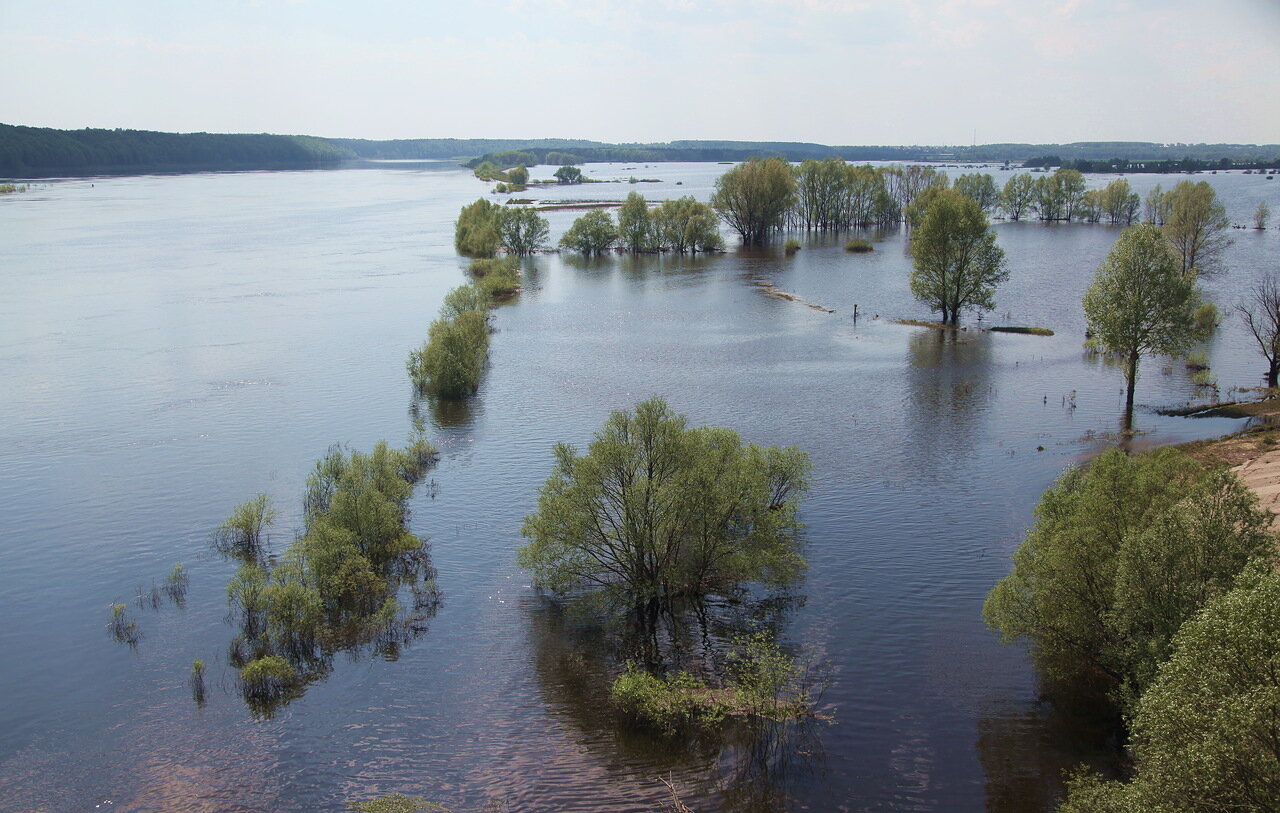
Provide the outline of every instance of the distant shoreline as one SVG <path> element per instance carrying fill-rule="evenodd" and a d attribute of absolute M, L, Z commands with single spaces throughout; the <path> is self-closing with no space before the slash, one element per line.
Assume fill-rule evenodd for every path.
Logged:
<path fill-rule="evenodd" d="M 1160 144 L 1149 142 L 1078 142 L 1067 144 L 995 144 L 964 146 L 831 146 L 801 142 L 690 141 L 643 144 L 616 144 L 570 139 L 412 139 L 390 140 L 336 139 L 309 136 L 261 134 L 164 133 L 154 131 L 87 129 L 73 131 L 0 124 L 0 178 L 20 180 L 41 178 L 230 171 L 334 169 L 367 166 L 369 161 L 454 161 L 467 164 L 493 157 L 516 156 L 538 163 L 561 164 L 597 163 L 738 162 L 759 155 L 777 155 L 792 161 L 833 158 L 859 163 L 870 161 L 964 165 L 983 164 L 1016 167 L 1070 166 L 1085 172 L 1190 172 L 1235 169 L 1267 170 L 1280 167 L 1280 145 L 1217 144 Z"/>

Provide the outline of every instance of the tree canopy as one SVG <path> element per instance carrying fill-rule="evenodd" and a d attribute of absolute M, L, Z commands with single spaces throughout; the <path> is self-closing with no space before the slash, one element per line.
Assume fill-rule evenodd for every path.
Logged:
<path fill-rule="evenodd" d="M 1165 234 L 1178 252 L 1181 260 L 1181 271 L 1184 276 L 1194 273 L 1202 276 L 1218 271 L 1223 251 L 1231 242 L 1227 232 L 1230 226 L 1225 207 L 1217 198 L 1213 187 L 1206 181 L 1195 182 L 1183 180 L 1163 196 L 1163 205 L 1166 211 L 1163 220 Z"/>
<path fill-rule="evenodd" d="M 590 256 L 607 252 L 618 242 L 619 234 L 611 216 L 606 210 L 595 209 L 577 218 L 561 238 L 559 244 L 563 248 Z"/>
<path fill-rule="evenodd" d="M 1131 419 L 1140 356 L 1147 354 L 1176 354 L 1184 351 L 1200 338 L 1202 332 L 1195 322 L 1194 313 L 1200 299 L 1196 289 L 1194 274 L 1183 275 L 1178 255 L 1158 228 L 1150 224 L 1127 227 L 1097 271 L 1094 280 L 1084 295 L 1083 306 L 1093 341 L 1103 349 L 1122 358 L 1127 386 L 1125 419 Z"/>
<path fill-rule="evenodd" d="M 911 248 L 914 264 L 910 277 L 910 287 L 914 296 L 941 313 L 943 323 L 955 325 L 964 308 L 993 309 L 994 288 L 1008 277 L 1003 250 L 998 246 L 986 216 L 976 201 L 953 190 L 930 192 L 931 200 L 912 237 Z"/>
<path fill-rule="evenodd" d="M 724 221 L 739 234 L 745 246 L 763 245 L 773 231 L 782 227 L 786 216 L 794 202 L 796 182 L 792 167 L 783 159 L 774 157 L 765 159 L 753 158 L 732 168 L 717 179 L 711 205 Z"/>
<path fill-rule="evenodd" d="M 796 548 L 798 502 L 808 485 L 809 459 L 796 448 L 761 447 L 743 443 L 734 430 L 711 427 L 689 428 L 684 417 L 673 412 L 661 398 L 639 403 L 633 412 L 615 411 L 583 455 L 564 443 L 555 448 L 556 464 L 539 497 L 538 512 L 527 516 L 521 533 L 531 541 L 518 551 L 520 565 L 532 571 L 536 584 L 560 593 L 577 587 L 602 588 L 620 595 L 635 605 L 723 591 L 746 581 L 784 583 L 797 577 L 804 564 Z"/>

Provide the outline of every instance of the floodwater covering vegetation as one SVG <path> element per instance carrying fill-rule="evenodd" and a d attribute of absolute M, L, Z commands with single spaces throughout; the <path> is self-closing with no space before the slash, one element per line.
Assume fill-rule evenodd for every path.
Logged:
<path fill-rule="evenodd" d="M 488 316 L 493 297 L 482 283 L 489 278 L 501 278 L 501 272 L 493 271 L 477 282 L 455 288 L 446 296 L 440 317 L 429 326 L 427 340 L 421 348 L 411 353 L 407 362 L 409 376 L 419 391 L 447 399 L 463 398 L 474 393 L 478 388 L 487 363 L 490 333 Z M 502 265 L 503 260 L 477 261 Z"/>
<path fill-rule="evenodd" d="M 1128 727 L 1137 758 L 1135 782 L 1127 787 L 1084 778 L 1074 784 L 1069 810 L 1183 810 L 1188 799 L 1204 800 L 1195 809 L 1270 809 L 1270 805 L 1233 807 L 1241 798 L 1280 800 L 1276 769 L 1280 748 L 1260 724 L 1280 712 L 1276 672 L 1276 637 L 1263 613 L 1245 620 L 1240 607 L 1274 603 L 1280 595 L 1275 577 L 1277 538 L 1271 529 L 1271 516 L 1231 472 L 1205 468 L 1174 448 L 1133 457 L 1113 448 L 1084 468 L 1069 469 L 1044 495 L 1036 511 L 1036 522 L 1013 557 L 1013 571 L 993 588 L 983 609 L 988 623 L 1007 640 L 1025 639 L 1051 697 L 1080 692 L 1106 695 Z M 1101 805 L 1097 799 L 1148 799 L 1152 806 L 1116 801 Z"/>
<path fill-rule="evenodd" d="M 424 541 L 407 530 L 408 500 L 414 485 L 436 458 L 435 450 L 420 437 L 404 449 L 393 449 L 381 441 L 367 454 L 334 446 L 309 475 L 303 505 L 304 533 L 276 558 L 245 561 L 227 586 L 227 599 L 239 631 L 228 650 L 245 701 L 256 714 L 267 717 L 329 671 L 334 653 L 367 647 L 390 654 L 422 630 L 441 600 Z M 406 591 L 410 597 L 402 608 L 400 597 Z"/>
<path fill-rule="evenodd" d="M 797 549 L 798 501 L 808 486 L 809 456 L 797 449 L 744 444 L 734 430 L 712 427 L 687 428 L 686 418 L 671 411 L 664 400 L 656 398 L 638 404 L 634 411 L 615 411 L 583 455 L 565 443 L 555 447 L 556 464 L 539 497 L 538 511 L 527 517 L 521 533 L 531 541 L 517 552 L 521 566 L 531 571 L 536 585 L 560 593 L 581 587 L 605 590 L 632 607 L 699 597 L 747 582 L 787 584 L 803 573 L 804 563 Z"/>

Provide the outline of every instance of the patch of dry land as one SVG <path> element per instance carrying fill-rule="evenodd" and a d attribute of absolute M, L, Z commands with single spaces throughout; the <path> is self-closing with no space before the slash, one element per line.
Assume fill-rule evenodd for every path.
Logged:
<path fill-rule="evenodd" d="M 1238 433 L 1214 440 L 1198 441 L 1182 445 L 1182 449 L 1198 460 L 1208 465 L 1228 467 L 1240 477 L 1241 481 L 1258 495 L 1262 506 L 1277 516 L 1272 527 L 1280 532 L 1280 396 L 1259 401 L 1221 405 L 1212 409 L 1212 414 L 1234 417 L 1260 417 L 1264 423 Z"/>

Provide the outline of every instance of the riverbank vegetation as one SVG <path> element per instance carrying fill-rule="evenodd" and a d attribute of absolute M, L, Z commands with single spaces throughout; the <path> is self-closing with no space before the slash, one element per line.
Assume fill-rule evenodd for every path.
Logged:
<path fill-rule="evenodd" d="M 1276 635 L 1260 646 L 1254 637 L 1229 631 L 1269 624 L 1260 614 L 1247 621 L 1223 618 L 1226 607 L 1277 600 L 1280 594 L 1274 581 L 1277 550 L 1270 515 L 1232 473 L 1203 466 L 1176 449 L 1166 449 L 1133 457 L 1113 448 L 1084 468 L 1069 469 L 1045 494 L 1036 510 L 1036 522 L 1015 554 L 1013 571 L 990 592 L 983 610 L 988 623 L 1007 641 L 1026 640 L 1050 697 L 1081 693 L 1105 696 L 1129 732 L 1137 763 L 1133 785 L 1110 784 L 1095 778 L 1077 780 L 1065 810 L 1179 810 L 1185 807 L 1095 806 L 1097 799 L 1156 793 L 1151 783 L 1203 781 L 1216 810 L 1237 795 L 1209 776 L 1208 766 L 1272 764 L 1280 754 L 1273 742 L 1254 736 L 1253 714 L 1264 720 L 1280 711 L 1274 668 Z M 1227 711 L 1242 702 L 1253 703 L 1243 715 Z M 1208 646 L 1210 633 L 1218 637 L 1221 646 Z"/>

